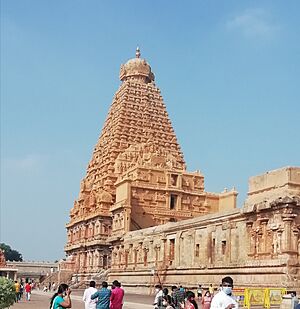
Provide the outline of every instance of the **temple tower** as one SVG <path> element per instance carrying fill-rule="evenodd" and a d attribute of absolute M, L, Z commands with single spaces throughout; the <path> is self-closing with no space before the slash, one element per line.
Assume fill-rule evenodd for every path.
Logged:
<path fill-rule="evenodd" d="M 182 153 L 175 134 L 159 89 L 154 85 L 154 75 L 151 70 L 150 66 L 145 59 L 140 58 L 140 52 L 137 48 L 136 58 L 131 59 L 125 64 L 121 66 L 120 74 L 121 86 L 115 95 L 99 139 L 88 167 L 85 182 L 96 190 L 101 188 L 113 195 L 115 194 L 114 182 L 116 181 L 116 168 L 122 171 L 127 168 L 134 159 L 126 159 L 123 165 L 115 167 L 115 162 L 119 154 L 122 153 L 132 145 L 140 145 L 147 143 L 162 149 L 172 155 L 176 161 L 177 167 L 184 170 L 184 161 Z"/>
<path fill-rule="evenodd" d="M 154 75 L 149 64 L 140 55 L 140 51 L 137 47 L 135 58 L 131 59 L 121 66 L 120 75 L 121 84 L 114 97 L 100 136 L 88 165 L 86 176 L 81 182 L 79 196 L 70 212 L 70 221 L 67 225 L 68 241 L 65 249 L 75 266 L 75 271 L 91 273 L 102 267 L 110 267 L 110 254 L 109 247 L 115 239 L 107 238 L 113 236 L 119 238 L 129 231 L 162 224 L 170 221 L 174 222 L 212 212 L 218 211 L 221 204 L 228 208 L 234 208 L 237 193 L 233 191 L 221 195 L 204 192 L 204 176 L 199 172 L 187 173 L 183 155 L 179 145 L 160 92 L 154 82 Z"/>

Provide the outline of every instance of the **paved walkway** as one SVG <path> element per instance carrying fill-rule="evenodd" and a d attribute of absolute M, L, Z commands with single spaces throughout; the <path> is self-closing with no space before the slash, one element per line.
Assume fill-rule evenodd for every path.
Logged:
<path fill-rule="evenodd" d="M 39 291 L 34 290 L 31 296 L 31 300 L 29 301 L 22 300 L 18 303 L 15 304 L 10 308 L 15 309 L 49 309 L 50 300 L 52 293 L 45 292 Z M 126 295 L 124 304 L 123 309 L 153 309 L 151 302 L 153 297 L 141 295 L 128 294 Z M 84 304 L 81 296 L 77 295 L 71 295 L 72 303 L 72 309 L 84 309 Z"/>

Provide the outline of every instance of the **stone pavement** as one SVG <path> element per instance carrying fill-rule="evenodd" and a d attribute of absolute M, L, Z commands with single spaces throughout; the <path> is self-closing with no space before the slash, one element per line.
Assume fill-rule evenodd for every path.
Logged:
<path fill-rule="evenodd" d="M 22 300 L 18 303 L 15 304 L 10 308 L 15 309 L 49 309 L 50 300 L 52 293 L 43 292 L 34 290 L 31 296 L 31 300 L 29 301 Z M 125 296 L 125 302 L 123 308 L 126 309 L 153 309 L 153 306 L 151 304 L 153 298 L 148 296 L 130 294 Z M 72 303 L 72 309 L 84 309 L 84 304 L 79 295 L 71 295 Z"/>

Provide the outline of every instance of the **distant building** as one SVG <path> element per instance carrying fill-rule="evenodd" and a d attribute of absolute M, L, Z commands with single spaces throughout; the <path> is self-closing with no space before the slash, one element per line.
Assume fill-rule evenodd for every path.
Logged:
<path fill-rule="evenodd" d="M 29 279 L 31 281 L 39 282 L 44 280 L 48 278 L 53 280 L 54 277 L 56 281 L 57 280 L 58 274 L 56 274 L 58 269 L 58 263 L 49 262 L 41 261 L 43 262 L 35 261 L 8 261 L 7 266 L 18 269 L 17 278 L 25 279 Z"/>
<path fill-rule="evenodd" d="M 236 276 L 235 281 L 240 286 L 263 285 L 296 287 L 296 280 L 300 280 L 299 258 L 300 254 L 300 168 L 286 168 L 251 178 L 248 197 L 242 210 L 236 208 L 236 189 L 225 190 L 221 193 L 206 192 L 204 188 L 204 177 L 200 171 L 187 172 L 184 159 L 160 92 L 156 86 L 151 68 L 137 50 L 136 57 L 121 66 L 120 77 L 122 83 L 115 95 L 101 134 L 87 169 L 87 174 L 81 183 L 79 196 L 70 212 L 70 221 L 67 225 L 68 240 L 65 248 L 68 258 L 61 265 L 61 269 L 76 274 L 76 280 L 82 280 L 98 274 L 100 269 L 109 269 L 109 280 L 118 279 L 129 288 L 144 290 L 158 280 L 167 284 L 182 283 L 188 286 L 195 286 L 199 283 L 218 283 L 223 273 L 230 273 Z"/>

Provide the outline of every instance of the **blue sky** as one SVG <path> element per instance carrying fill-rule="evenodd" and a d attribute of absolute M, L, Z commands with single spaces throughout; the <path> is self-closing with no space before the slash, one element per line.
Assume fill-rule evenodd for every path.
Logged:
<path fill-rule="evenodd" d="M 120 65 L 134 56 L 136 45 L 140 46 L 143 57 L 149 62 L 156 77 L 156 84 L 160 88 L 190 172 L 199 168 L 204 174 L 206 190 L 216 192 L 235 186 L 239 192 L 239 206 L 246 197 L 248 177 L 281 167 L 300 165 L 300 39 L 300 1 L 91 1 L 65 0 L 33 1 L 1 0 L 1 240 L 22 253 L 26 260 L 54 260 L 64 257 L 63 248 L 66 240 L 65 225 L 74 200 L 78 196 L 80 180 L 84 175 L 113 97 L 120 84 L 118 76 Z"/>

